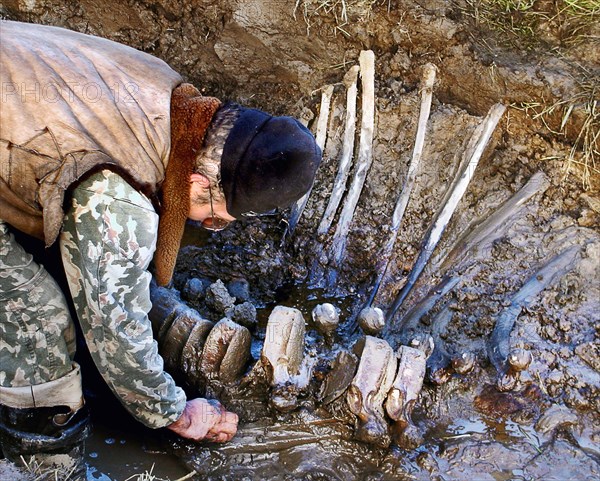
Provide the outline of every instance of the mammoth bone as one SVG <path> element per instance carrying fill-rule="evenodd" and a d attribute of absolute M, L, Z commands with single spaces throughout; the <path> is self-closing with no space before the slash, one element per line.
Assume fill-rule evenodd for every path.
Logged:
<path fill-rule="evenodd" d="M 197 311 L 188 307 L 180 300 L 176 291 L 162 288 L 152 288 L 153 306 L 150 317 L 158 337 L 160 351 L 167 362 L 167 369 L 184 381 L 186 385 L 210 397 L 216 396 L 221 388 L 244 386 L 244 380 L 260 371 L 267 384 L 261 384 L 267 404 L 277 412 L 290 412 L 298 407 L 298 395 L 303 393 L 313 378 L 313 370 L 317 361 L 315 357 L 305 354 L 305 319 L 298 309 L 281 306 L 275 307 L 269 317 L 259 358 L 254 367 L 246 373 L 252 338 L 249 330 L 225 317 L 215 324 L 201 317 Z M 387 341 L 366 335 L 354 346 L 354 353 L 341 349 L 331 359 L 328 372 L 315 395 L 317 403 L 326 406 L 337 399 L 355 418 L 355 435 L 358 440 L 383 447 L 391 445 L 390 420 L 393 421 L 393 440 L 404 447 L 415 447 L 421 438 L 411 419 L 411 414 L 422 386 L 426 360 L 433 347 L 431 337 L 416 347 L 402 346 L 396 354 Z"/>

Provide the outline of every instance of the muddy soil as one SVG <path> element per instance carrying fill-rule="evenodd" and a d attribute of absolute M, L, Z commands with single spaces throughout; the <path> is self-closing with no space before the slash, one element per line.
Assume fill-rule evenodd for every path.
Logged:
<path fill-rule="evenodd" d="M 383 334 L 395 349 L 410 336 L 400 326 L 410 309 L 434 293 L 444 278 L 451 277 L 458 283 L 410 326 L 410 333 L 429 332 L 439 312 L 450 308 L 452 318 L 440 336 L 450 353 L 474 352 L 478 359 L 476 371 L 440 386 L 426 383 L 415 413 L 426 442 L 418 449 L 380 451 L 352 440 L 345 423 L 314 427 L 306 409 L 282 419 L 254 419 L 240 406 L 243 422 L 235 446 L 239 452 L 179 446 L 174 450 L 189 466 L 217 479 L 593 479 L 600 471 L 600 177 L 596 169 L 582 182 L 582 170 L 576 163 L 566 172 L 566 160 L 585 121 L 585 103 L 576 103 L 560 135 L 561 112 L 534 119 L 518 106 L 578 98 L 584 78 L 600 79 L 596 22 L 591 27 L 589 45 L 563 46 L 549 24 L 541 42 L 523 49 L 473 19 L 472 5 L 465 2 L 375 1 L 369 14 L 350 9 L 347 23 L 340 20 L 340 10 L 316 10 L 317 2 L 256 0 L 217 3 L 205 1 L 95 2 L 66 3 L 49 0 L 4 0 L 0 12 L 3 17 L 61 26 L 117 40 L 163 58 L 206 93 L 281 114 L 297 115 L 314 127 L 323 85 L 335 85 L 324 157 L 310 199 L 294 235 L 285 237 L 285 215 L 241 222 L 226 231 L 208 236 L 190 224 L 178 264 L 174 287 L 182 291 L 190 277 L 228 280 L 245 277 L 250 283 L 250 295 L 264 321 L 274 304 L 297 306 L 309 320 L 311 307 L 326 300 L 341 308 L 342 317 L 336 345 L 349 347 L 360 335 L 354 319 L 371 292 L 375 266 L 388 236 L 392 212 L 411 159 L 420 103 L 419 81 L 423 65 L 430 61 L 439 68 L 421 166 L 386 275 L 374 303 L 386 311 L 406 281 L 428 229 L 455 174 L 472 131 L 496 101 L 509 106 L 491 140 L 469 186 L 424 273 Z M 326 286 L 327 259 L 316 259 L 317 243 L 327 246 L 332 236 L 316 237 L 316 229 L 327 204 L 342 147 L 346 92 L 340 81 L 364 49 L 373 49 L 376 57 L 376 117 L 373 160 L 348 237 L 346 255 L 334 286 Z M 494 389 L 497 373 L 488 359 L 487 344 L 495 323 L 519 289 L 549 261 L 571 246 L 579 246 L 574 262 L 521 309 L 510 337 L 510 345 L 530 350 L 534 360 L 513 393 L 503 394 Z M 462 237 L 490 215 L 539 171 L 549 178 L 549 187 L 539 192 L 494 232 L 493 241 L 452 263 L 446 259 Z M 253 446 L 261 429 L 273 448 L 268 452 Z M 312 440 L 289 446 L 276 440 L 278 435 Z M 335 419 L 334 413 L 322 414 L 321 419 Z M 555 419 L 551 415 L 558 405 L 562 409 Z"/>

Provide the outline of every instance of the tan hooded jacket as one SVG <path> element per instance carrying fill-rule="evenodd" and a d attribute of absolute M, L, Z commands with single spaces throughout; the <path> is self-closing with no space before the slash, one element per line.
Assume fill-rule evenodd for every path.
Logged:
<path fill-rule="evenodd" d="M 181 76 L 160 59 L 115 42 L 59 28 L 0 20 L 0 218 L 23 232 L 45 240 L 47 247 L 55 241 L 62 227 L 64 192 L 86 173 L 101 166 L 115 171 L 152 199 L 162 190 L 158 246 L 155 258 L 158 282 L 163 285 L 170 281 L 189 206 L 189 175 L 211 119 L 221 102 L 211 97 L 204 97 L 190 84 L 181 84 Z"/>

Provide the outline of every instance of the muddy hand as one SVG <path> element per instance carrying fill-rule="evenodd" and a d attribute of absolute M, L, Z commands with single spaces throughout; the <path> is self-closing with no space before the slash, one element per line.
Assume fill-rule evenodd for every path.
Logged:
<path fill-rule="evenodd" d="M 187 402 L 182 416 L 176 421 L 167 427 L 168 429 L 185 438 L 197 441 L 205 440 L 215 442 L 226 442 L 232 439 L 237 430 L 238 416 L 234 413 L 226 411 L 218 401 L 198 398 Z"/>

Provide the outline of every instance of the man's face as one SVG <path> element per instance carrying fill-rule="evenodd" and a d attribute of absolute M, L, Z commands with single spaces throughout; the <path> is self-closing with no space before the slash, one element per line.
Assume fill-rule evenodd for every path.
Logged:
<path fill-rule="evenodd" d="M 216 201 L 213 199 L 212 204 L 212 215 L 211 213 L 211 207 L 210 203 L 198 205 L 192 203 L 190 206 L 189 219 L 200 222 L 210 218 L 213 214 L 215 218 L 218 218 L 230 222 L 237 220 L 227 212 L 226 204 L 225 200 Z M 190 198 L 193 199 L 197 197 L 203 191 L 207 191 L 209 184 L 207 178 L 194 173 L 190 185 Z"/>

